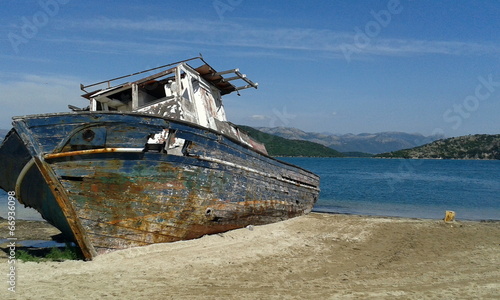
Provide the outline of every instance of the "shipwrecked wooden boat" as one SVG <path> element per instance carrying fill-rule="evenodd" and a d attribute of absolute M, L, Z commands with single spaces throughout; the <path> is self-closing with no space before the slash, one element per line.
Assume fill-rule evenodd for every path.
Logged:
<path fill-rule="evenodd" d="M 247 88 L 257 88 L 257 84 L 247 78 L 236 69 L 218 73 L 200 57 L 148 70 L 151 75 L 141 79 L 111 86 L 112 82 L 127 78 L 126 76 L 82 87 L 91 105 L 86 109 L 73 108 L 74 112 L 13 117 L 13 126 L 0 147 L 0 187 L 7 191 L 15 191 L 18 201 L 26 206 L 34 208 L 48 221 L 79 246 L 86 260 L 109 251 L 144 245 L 190 239 L 243 227 L 280 221 L 310 212 L 319 195 L 319 177 L 311 172 L 268 156 L 264 145 L 254 140 L 226 119 L 221 96 Z M 104 84 L 108 85 L 91 92 L 86 90 Z M 240 88 L 234 84 L 238 81 L 244 83 Z M 196 61 L 199 67 L 190 67 Z M 129 76 L 147 73 L 143 71 Z"/>

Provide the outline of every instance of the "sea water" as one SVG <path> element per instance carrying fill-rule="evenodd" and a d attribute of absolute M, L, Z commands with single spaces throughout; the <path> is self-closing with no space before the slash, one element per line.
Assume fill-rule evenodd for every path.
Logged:
<path fill-rule="evenodd" d="M 442 219 L 446 210 L 455 211 L 457 219 L 470 220 L 500 220 L 500 161 L 484 160 L 432 160 L 349 158 L 279 158 L 285 161 L 307 169 L 319 175 L 321 179 L 321 194 L 313 210 L 319 212 L 419 218 Z"/>
<path fill-rule="evenodd" d="M 500 220 L 500 161 L 468 160 L 420 160 L 398 159 L 348 158 L 279 158 L 313 172 L 321 176 L 320 197 L 313 211 L 334 213 L 387 216 L 438 219 L 442 219 L 446 210 L 455 211 L 458 220 Z M 40 214 L 19 204 L 16 209 L 18 219 L 41 220 Z M 7 214 L 7 193 L 0 191 L 0 216 L 5 218 Z"/>

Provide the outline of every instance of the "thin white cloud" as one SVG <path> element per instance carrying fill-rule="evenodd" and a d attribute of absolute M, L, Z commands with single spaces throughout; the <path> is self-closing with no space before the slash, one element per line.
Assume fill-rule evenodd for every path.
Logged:
<path fill-rule="evenodd" d="M 74 20 L 67 23 L 67 25 L 78 28 L 83 29 L 108 30 L 131 30 L 147 32 L 206 32 L 213 31 L 214 26 L 220 26 L 222 23 L 206 20 L 191 20 L 158 19 L 154 18 L 143 20 L 135 20 L 119 18 L 114 19 L 102 17 L 91 20 L 78 21 Z"/>
<path fill-rule="evenodd" d="M 88 52 L 97 47 L 96 51 L 124 51 L 143 54 L 159 54 L 167 52 L 198 50 L 200 46 L 221 48 L 228 47 L 239 47 L 249 49 L 273 50 L 312 52 L 323 57 L 336 58 L 341 59 L 345 58 L 345 50 L 348 46 L 359 59 L 368 56 L 410 56 L 426 54 L 455 55 L 500 54 L 500 45 L 489 43 L 450 41 L 439 41 L 408 39 L 397 39 L 385 38 L 377 36 L 360 43 L 353 32 L 339 32 L 327 29 L 299 28 L 266 28 L 246 27 L 239 24 L 226 22 L 223 23 L 209 20 L 177 20 L 173 19 L 163 20 L 158 19 L 138 20 L 101 18 L 95 20 L 71 21 L 69 27 L 78 28 L 84 28 L 88 31 L 96 31 L 92 39 L 74 38 L 69 42 L 85 44 Z M 106 38 L 98 38 L 102 32 L 106 32 Z M 122 42 L 124 36 L 128 41 Z M 115 35 L 116 39 L 110 38 Z"/>
<path fill-rule="evenodd" d="M 424 54 L 464 55 L 473 54 L 500 53 L 500 46 L 491 44 L 483 44 L 472 42 L 442 41 L 413 40 L 411 39 L 375 39 L 372 44 L 365 48 L 360 48 L 361 52 L 365 52 L 369 54 L 388 55 L 401 55 Z"/>
<path fill-rule="evenodd" d="M 88 39 L 81 37 L 74 37 L 70 38 L 67 37 L 63 38 L 47 38 L 43 39 L 44 42 L 53 43 L 59 43 L 67 45 L 69 44 L 78 45 L 78 51 L 95 53 L 114 54 L 123 54 L 132 53 L 154 55 L 165 55 L 170 53 L 187 52 L 192 50 L 192 47 L 185 45 L 179 44 L 179 42 L 174 43 L 167 41 L 161 41 L 154 39 L 145 38 L 142 40 L 126 40 L 100 39 L 96 38 Z"/>
<path fill-rule="evenodd" d="M 10 55 L 0 54 L 0 60 L 18 61 L 22 62 L 41 63 L 46 63 L 50 62 L 50 60 L 45 58 L 34 57 L 30 56 Z"/>
<path fill-rule="evenodd" d="M 258 121 L 261 121 L 269 119 L 269 117 L 264 115 L 252 115 L 250 118 L 250 119 Z"/>

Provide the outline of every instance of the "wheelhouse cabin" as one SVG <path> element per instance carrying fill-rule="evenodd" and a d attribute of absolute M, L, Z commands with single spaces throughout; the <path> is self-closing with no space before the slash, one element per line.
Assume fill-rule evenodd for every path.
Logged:
<path fill-rule="evenodd" d="M 89 110 L 99 112 L 132 112 L 150 114 L 169 119 L 183 121 L 210 129 L 234 139 L 236 139 L 257 151 L 267 154 L 265 146 L 252 139 L 248 135 L 233 124 L 227 121 L 222 99 L 223 95 L 249 88 L 257 88 L 258 84 L 251 81 L 237 69 L 220 72 L 216 71 L 201 58 L 195 58 L 185 61 L 139 72 L 86 86 L 80 86 L 86 93 L 82 96 L 90 100 Z M 166 69 L 135 81 L 111 86 L 112 82 L 129 77 L 159 70 Z M 197 59 L 203 62 L 199 67 L 193 68 L 186 62 Z M 86 89 L 107 83 L 107 87 L 88 93 Z M 162 132 L 151 139 L 161 141 L 166 137 Z M 236 85 L 239 81 L 241 87 Z"/>

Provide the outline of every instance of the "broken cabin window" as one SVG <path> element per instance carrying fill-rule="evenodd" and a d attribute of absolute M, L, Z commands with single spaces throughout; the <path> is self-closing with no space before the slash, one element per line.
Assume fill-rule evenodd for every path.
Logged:
<path fill-rule="evenodd" d="M 147 151 L 152 152 L 161 152 L 173 155 L 177 155 L 182 156 L 183 154 L 183 150 L 185 143 L 185 139 L 180 138 L 176 137 L 176 130 L 171 130 L 165 129 L 159 133 L 151 134 L 148 139 L 146 147 Z"/>

